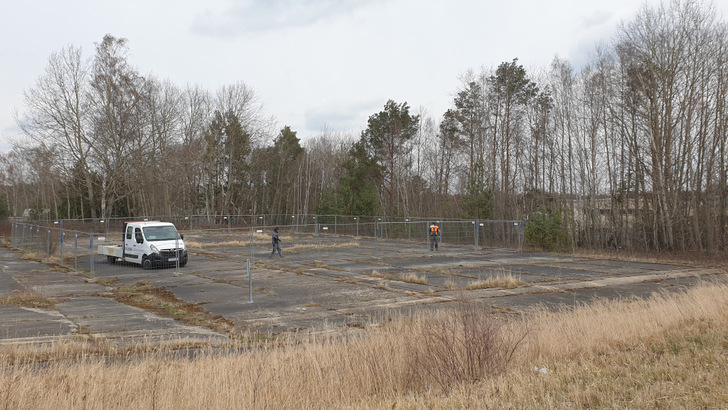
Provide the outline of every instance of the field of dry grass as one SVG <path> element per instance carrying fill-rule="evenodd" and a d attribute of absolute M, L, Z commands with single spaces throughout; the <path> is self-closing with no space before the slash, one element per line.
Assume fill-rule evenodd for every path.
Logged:
<path fill-rule="evenodd" d="M 168 409 L 227 408 L 657 408 L 720 408 L 728 406 L 728 285 L 709 282 L 681 293 L 656 295 L 648 300 L 624 300 L 600 303 L 557 312 L 538 311 L 514 320 L 486 314 L 481 306 L 462 299 L 454 310 L 427 317 L 395 319 L 344 339 L 325 339 L 313 335 L 235 347 L 245 352 L 222 355 L 213 351 L 188 359 L 173 359 L 161 354 L 118 353 L 85 343 L 59 343 L 42 353 L 20 345 L 0 347 L 0 404 L 6 409 L 69 408 L 143 408 Z"/>

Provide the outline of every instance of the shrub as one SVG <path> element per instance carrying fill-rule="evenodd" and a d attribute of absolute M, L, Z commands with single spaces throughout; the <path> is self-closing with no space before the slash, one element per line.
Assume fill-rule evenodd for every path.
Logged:
<path fill-rule="evenodd" d="M 559 250 L 567 244 L 567 233 L 566 224 L 562 215 L 562 210 L 549 211 L 544 208 L 540 208 L 538 212 L 530 214 L 524 232 L 524 236 L 526 243 L 547 251 Z"/>
<path fill-rule="evenodd" d="M 449 313 L 431 318 L 422 329 L 422 334 L 417 342 L 417 346 L 412 346 L 414 351 L 411 357 L 414 362 L 411 367 L 414 377 L 428 377 L 448 391 L 458 384 L 464 382 L 472 383 L 504 372 L 521 342 L 525 339 L 526 334 L 518 335 L 509 334 L 504 321 L 496 316 L 488 313 L 477 304 L 461 296 L 457 302 L 457 307 Z"/>

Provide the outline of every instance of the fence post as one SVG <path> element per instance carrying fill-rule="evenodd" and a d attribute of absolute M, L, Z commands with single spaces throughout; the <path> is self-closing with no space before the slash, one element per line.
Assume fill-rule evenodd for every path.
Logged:
<path fill-rule="evenodd" d="M 77 262 L 78 254 L 78 232 L 76 232 L 75 235 L 74 255 L 74 270 L 77 271 L 78 271 L 78 260 Z"/>
<path fill-rule="evenodd" d="M 63 250 L 64 245 L 65 233 L 62 228 L 61 230 L 60 241 L 60 254 L 61 266 L 65 266 L 64 263 L 64 248 Z"/>
<path fill-rule="evenodd" d="M 177 236 L 175 240 L 175 254 L 176 258 L 175 265 L 175 274 L 179 274 L 180 263 L 181 251 L 179 243 L 180 238 L 178 233 Z"/>
<path fill-rule="evenodd" d="M 254 227 L 251 227 L 250 230 L 250 237 L 249 235 L 250 241 L 250 259 L 248 260 L 253 260 L 254 254 Z"/>
<path fill-rule="evenodd" d="M 479 243 L 479 227 L 478 220 L 476 220 L 473 222 L 474 226 L 474 246 L 477 251 Z"/>
<path fill-rule="evenodd" d="M 321 241 L 321 232 L 318 219 L 315 219 L 315 231 L 317 243 L 317 259 L 319 260 L 321 259 L 320 255 Z"/>
<path fill-rule="evenodd" d="M 247 303 L 253 303 L 253 296 L 252 283 L 251 264 L 251 260 L 247 258 L 247 270 L 249 289 L 249 302 Z"/>
<path fill-rule="evenodd" d="M 424 231 L 425 241 L 424 240 L 426 247 L 427 247 L 431 246 L 430 241 L 431 241 L 430 234 L 430 223 L 428 222 L 424 222 L 425 227 Z"/>
<path fill-rule="evenodd" d="M 95 277 L 94 263 L 94 259 L 93 240 L 93 234 L 90 234 L 90 254 L 89 256 L 90 260 L 90 264 L 91 278 Z"/>
<path fill-rule="evenodd" d="M 379 244 L 378 240 L 379 234 L 379 226 L 378 221 L 375 221 L 375 227 L 374 234 L 375 242 L 376 256 L 379 257 Z"/>
<path fill-rule="evenodd" d="M 523 249 L 523 241 L 524 225 L 523 221 L 520 221 L 516 223 L 518 226 L 518 233 L 519 249 L 519 253 L 522 253 Z"/>
<path fill-rule="evenodd" d="M 51 250 L 50 243 L 50 228 L 47 228 L 46 243 L 46 251 L 47 257 L 50 263 L 50 254 Z"/>

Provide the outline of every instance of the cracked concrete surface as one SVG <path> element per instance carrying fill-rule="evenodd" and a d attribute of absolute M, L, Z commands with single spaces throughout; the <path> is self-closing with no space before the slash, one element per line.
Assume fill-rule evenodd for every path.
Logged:
<path fill-rule="evenodd" d="M 0 246 L 0 299 L 28 290 L 54 300 L 57 310 L 41 310 L 0 304 L 0 343 L 27 343 L 56 340 L 84 335 L 115 341 L 185 340 L 223 343 L 230 340 L 228 335 L 197 326 L 190 326 L 136 307 L 124 305 L 112 298 L 101 279 L 115 279 L 119 285 L 131 285 L 144 281 L 172 292 L 180 300 L 197 304 L 210 314 L 219 315 L 232 322 L 239 331 L 274 333 L 291 331 L 333 332 L 390 315 L 428 309 L 448 308 L 463 292 L 492 311 L 517 313 L 538 306 L 554 307 L 586 303 L 599 298 L 645 297 L 657 292 L 678 291 L 705 280 L 726 281 L 726 269 L 590 258 L 571 255 L 515 252 L 508 250 L 442 246 L 439 252 L 431 252 L 421 244 L 369 242 L 359 239 L 357 246 L 307 251 L 284 252 L 284 258 L 268 258 L 268 247 L 256 248 L 252 256 L 248 249 L 216 247 L 193 253 L 186 267 L 145 270 L 134 264 L 108 264 L 100 256 L 95 262 L 94 278 L 53 268 L 35 261 L 21 259 L 21 252 Z M 471 282 L 506 275 L 519 279 L 523 284 L 513 289 L 464 290 Z M 252 257 L 252 302 L 245 259 Z"/>

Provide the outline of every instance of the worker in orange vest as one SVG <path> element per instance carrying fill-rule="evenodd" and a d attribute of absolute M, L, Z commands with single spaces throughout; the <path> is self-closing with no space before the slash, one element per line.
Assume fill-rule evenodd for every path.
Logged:
<path fill-rule="evenodd" d="M 430 243 L 430 249 L 431 251 L 436 250 L 438 250 L 438 244 L 440 236 L 440 229 L 438 225 L 434 222 L 430 225 L 429 229 Z"/>

